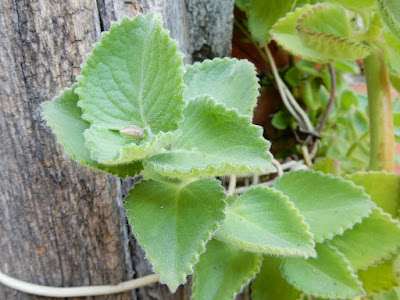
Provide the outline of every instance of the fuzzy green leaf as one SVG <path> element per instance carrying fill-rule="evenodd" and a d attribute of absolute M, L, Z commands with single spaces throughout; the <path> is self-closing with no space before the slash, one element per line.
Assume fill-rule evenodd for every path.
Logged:
<path fill-rule="evenodd" d="M 315 171 L 320 171 L 325 174 L 331 174 L 335 176 L 340 176 L 340 165 L 339 161 L 329 157 L 326 157 L 322 158 L 318 158 L 312 168 Z"/>
<path fill-rule="evenodd" d="M 187 101 L 205 95 L 211 96 L 219 103 L 223 103 L 230 109 L 236 108 L 241 114 L 253 117 L 253 110 L 257 103 L 257 98 L 259 94 L 258 90 L 259 86 L 256 71 L 253 64 L 246 60 L 240 60 L 229 58 L 220 59 L 219 57 L 212 60 L 206 60 L 201 63 L 186 66 L 187 72 L 184 77 L 184 82 L 188 88 L 184 93 L 184 99 Z"/>
<path fill-rule="evenodd" d="M 90 156 L 90 152 L 85 146 L 84 131 L 88 129 L 90 124 L 81 118 L 82 114 L 81 109 L 77 106 L 78 96 L 74 91 L 78 85 L 76 83 L 72 88 L 63 90 L 59 96 L 55 97 L 52 101 L 43 103 L 42 107 L 44 111 L 43 116 L 47 123 L 51 128 L 53 132 L 57 137 L 58 142 L 63 146 L 67 154 L 79 163 L 88 167 L 98 170 L 104 171 L 121 177 L 132 176 L 136 175 L 141 171 L 142 167 L 141 163 L 136 161 L 128 164 L 112 166 L 103 165 L 93 160 Z"/>
<path fill-rule="evenodd" d="M 356 276 L 352 271 L 347 261 L 343 255 L 334 248 L 324 244 L 320 244 L 316 246 L 318 258 L 310 258 L 306 260 L 298 258 L 286 258 L 281 267 L 282 272 L 286 279 L 298 289 L 317 297 L 323 297 L 328 299 L 345 298 L 351 298 L 365 294 L 361 284 Z"/>
<path fill-rule="evenodd" d="M 306 11 L 298 18 L 296 28 L 301 39 L 304 45 L 323 55 L 329 62 L 337 59 L 352 60 L 367 57 L 370 53 L 370 49 L 365 45 L 349 39 L 351 30 L 345 11 L 340 5 L 327 3 L 317 5 Z"/>
<path fill-rule="evenodd" d="M 135 185 L 125 200 L 126 213 L 133 232 L 140 244 L 146 252 L 146 256 L 152 264 L 154 269 L 161 276 L 161 282 L 168 284 L 171 291 L 175 291 L 179 284 L 185 283 L 186 276 L 192 272 L 193 265 L 198 261 L 198 257 L 205 249 L 205 244 L 211 237 L 213 233 L 218 227 L 224 216 L 225 200 L 226 196 L 220 182 L 214 179 L 202 179 L 183 185 L 176 185 L 149 180 Z"/>
<path fill-rule="evenodd" d="M 354 224 L 360 222 L 362 218 L 370 214 L 375 205 L 364 192 L 363 189 L 353 184 L 353 183 L 331 175 L 325 175 L 319 172 L 301 170 L 288 173 L 279 178 L 274 187 L 282 192 L 293 202 L 295 206 L 305 218 L 306 223 L 310 225 L 310 232 L 314 234 L 314 242 L 321 242 L 325 239 L 330 239 L 334 236 L 342 233 L 347 229 L 353 227 Z"/>
<path fill-rule="evenodd" d="M 377 295 L 373 295 L 373 300 L 396 300 L 400 299 L 400 287 L 396 287 L 392 289 L 393 290 L 383 292 Z"/>
<path fill-rule="evenodd" d="M 364 271 L 359 271 L 358 276 L 360 280 L 363 284 L 364 289 L 368 294 L 373 293 L 380 293 L 384 291 L 389 291 L 394 287 L 398 285 L 393 273 L 393 260 L 390 259 L 376 266 L 371 267 Z"/>
<path fill-rule="evenodd" d="M 357 185 L 364 187 L 366 193 L 370 195 L 372 201 L 373 201 L 386 212 L 390 214 L 395 218 L 399 215 L 400 201 L 400 176 L 394 174 L 383 172 L 369 172 L 367 173 L 358 173 L 351 175 L 346 176 L 346 179 L 353 181 Z"/>
<path fill-rule="evenodd" d="M 393 34 L 399 39 L 400 39 L 400 2 L 396 0 L 378 0 L 378 5 L 382 18 Z"/>
<path fill-rule="evenodd" d="M 385 213 L 379 208 L 373 210 L 372 214 L 368 217 L 363 219 L 362 223 L 353 225 L 355 226 L 350 230 L 346 230 L 343 235 L 334 237 L 330 244 L 334 246 L 342 253 L 346 256 L 354 270 L 366 269 L 369 266 L 376 264 L 389 257 L 400 249 L 400 225 L 398 221 L 393 220 L 389 214 Z"/>
<path fill-rule="evenodd" d="M 156 155 L 145 162 L 145 167 L 152 169 L 164 176 L 177 177 L 206 177 L 233 174 L 244 175 L 242 174 L 269 172 L 275 170 L 271 163 L 272 156 L 268 151 L 270 144 L 262 136 L 261 128 L 252 124 L 250 118 L 239 115 L 236 110 L 228 110 L 223 104 L 216 104 L 215 100 L 207 96 L 203 96 L 190 101 L 184 111 L 184 119 L 178 127 L 182 134 L 173 145 L 170 152 Z"/>
<path fill-rule="evenodd" d="M 288 283 L 286 279 L 282 277 L 282 274 L 280 270 L 280 266 L 282 262 L 282 258 L 277 257 L 273 256 L 264 256 L 263 261 L 260 272 L 257 275 L 253 282 L 251 290 L 252 290 L 252 299 L 255 300 L 295 300 L 300 299 L 301 293 Z"/>
<path fill-rule="evenodd" d="M 182 62 L 183 53 L 178 52 L 176 42 L 170 39 L 167 31 L 163 29 L 161 19 L 154 14 L 139 15 L 133 19 L 125 18 L 120 22 L 113 24 L 109 32 L 103 33 L 100 43 L 95 44 L 93 51 L 88 56 L 87 62 L 82 65 L 82 75 L 78 77 L 79 87 L 76 91 L 80 98 L 78 104 L 82 109 L 84 119 L 97 126 L 113 130 L 119 130 L 127 126 L 133 125 L 143 129 L 149 127 L 153 135 L 161 131 L 165 132 L 177 129 L 177 124 L 182 117 L 181 113 L 184 103 L 182 95 L 185 88 L 182 78 L 185 71 Z"/>
<path fill-rule="evenodd" d="M 280 192 L 270 188 L 260 186 L 251 188 L 246 192 L 231 206 L 227 208 L 225 221 L 221 227 L 220 232 L 226 240 L 236 246 L 246 250 L 260 253 L 290 256 L 300 256 L 304 257 L 315 256 L 314 245 L 311 234 L 308 230 L 308 225 L 304 223 L 304 219 L 289 199 Z"/>
<path fill-rule="evenodd" d="M 360 43 L 355 42 L 340 36 L 331 35 L 334 32 L 338 33 L 343 31 L 338 29 L 334 30 L 329 30 L 330 34 L 311 31 L 308 28 L 307 17 L 317 12 L 321 4 L 314 6 L 306 5 L 297 9 L 292 13 L 288 13 L 285 17 L 280 19 L 273 27 L 271 31 L 272 38 L 278 42 L 284 49 L 293 54 L 308 60 L 319 62 L 328 62 L 339 59 L 341 60 L 346 59 L 352 60 L 358 58 L 366 57 L 370 52 L 368 47 Z M 334 17 L 327 20 L 321 20 L 327 23 L 326 25 L 322 24 L 322 28 L 328 29 L 328 24 L 336 24 Z M 319 26 L 314 22 L 313 29 Z"/>
<path fill-rule="evenodd" d="M 349 9 L 358 11 L 357 10 L 365 8 L 373 8 L 376 4 L 376 0 L 328 0 L 329 2 L 333 2 L 338 3 Z"/>
<path fill-rule="evenodd" d="M 104 164 L 111 164 L 111 165 L 128 163 L 135 160 L 141 160 L 159 153 L 165 152 L 164 147 L 170 144 L 180 136 L 179 131 L 167 132 L 165 133 L 160 131 L 157 135 L 152 135 L 149 130 L 141 141 L 135 141 L 128 137 L 121 135 L 119 131 L 111 130 L 104 128 L 92 126 L 84 132 L 86 144 L 91 153 L 91 158 Z"/>
<path fill-rule="evenodd" d="M 252 36 L 263 46 L 270 42 L 271 38 L 269 31 L 276 21 L 287 13 L 293 9 L 296 1 L 294 0 L 268 1 L 252 0 L 248 0 L 245 7 L 248 20 L 248 26 Z"/>
<path fill-rule="evenodd" d="M 200 257 L 199 263 L 194 267 L 193 284 L 193 291 L 192 300 L 232 300 L 242 289 L 256 274 L 259 270 L 262 258 L 259 254 L 247 252 L 217 240 L 211 240 L 207 245 L 207 250 Z"/>

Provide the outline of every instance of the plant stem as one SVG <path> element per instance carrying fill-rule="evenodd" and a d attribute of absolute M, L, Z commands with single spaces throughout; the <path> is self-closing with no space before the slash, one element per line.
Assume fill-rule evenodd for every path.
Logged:
<path fill-rule="evenodd" d="M 371 55 L 364 59 L 364 65 L 367 85 L 370 125 L 370 170 L 379 171 L 384 170 L 389 172 L 393 172 L 394 156 L 394 130 L 392 112 L 392 103 L 390 93 L 390 86 L 387 68 L 385 64 L 383 53 L 380 48 L 374 47 Z"/>
<path fill-rule="evenodd" d="M 331 88 L 330 99 L 324 113 L 323 117 L 317 131 L 319 135 L 321 133 L 324 126 L 325 125 L 328 118 L 329 113 L 334 103 L 334 102 L 336 95 L 336 76 L 334 68 L 332 64 L 333 63 L 330 63 L 328 64 L 330 73 L 331 81 Z"/>
<path fill-rule="evenodd" d="M 100 296 L 120 293 L 154 283 L 159 281 L 160 277 L 156 274 L 146 276 L 136 279 L 124 282 L 117 285 L 91 286 L 73 287 L 56 287 L 44 286 L 30 283 L 13 278 L 1 272 L 0 273 L 0 282 L 6 286 L 29 294 L 47 297 L 63 298 L 72 297 L 77 297 Z"/>

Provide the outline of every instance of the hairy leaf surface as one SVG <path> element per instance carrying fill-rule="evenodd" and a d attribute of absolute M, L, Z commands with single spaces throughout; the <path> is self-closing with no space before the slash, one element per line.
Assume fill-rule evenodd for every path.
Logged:
<path fill-rule="evenodd" d="M 88 129 L 90 124 L 81 118 L 82 113 L 81 109 L 77 106 L 78 96 L 75 92 L 77 85 L 76 83 L 72 88 L 63 90 L 59 95 L 49 102 L 45 102 L 41 105 L 44 111 L 43 116 L 47 123 L 51 128 L 53 132 L 57 137 L 58 142 L 63 146 L 67 154 L 79 163 L 88 167 L 98 170 L 104 171 L 120 177 L 133 176 L 139 173 L 142 168 L 142 163 L 135 161 L 127 164 L 112 166 L 103 165 L 93 160 L 90 156 L 90 152 L 85 146 L 84 131 Z"/>
<path fill-rule="evenodd" d="M 350 25 L 347 19 L 346 12 L 341 6 L 336 4 L 327 3 L 325 4 L 319 4 L 314 6 L 302 14 L 297 21 L 296 29 L 302 41 L 305 46 L 313 49 L 330 60 L 343 59 L 352 60 L 365 57 L 370 54 L 370 50 L 367 46 L 350 39 Z"/>
<path fill-rule="evenodd" d="M 343 255 L 334 248 L 324 244 L 320 244 L 316 246 L 318 258 L 310 258 L 306 260 L 298 258 L 286 258 L 283 262 L 281 269 L 283 274 L 291 284 L 300 290 L 318 297 L 323 297 L 328 299 L 345 298 L 351 298 L 365 294 L 357 277 L 352 271 L 347 261 Z"/>
<path fill-rule="evenodd" d="M 268 151 L 270 144 L 262 136 L 261 128 L 252 124 L 250 118 L 239 115 L 236 110 L 228 110 L 223 104 L 217 104 L 215 100 L 207 96 L 203 96 L 190 101 L 184 111 L 184 119 L 178 127 L 182 134 L 174 143 L 170 152 L 157 155 L 144 162 L 146 166 L 165 176 L 178 177 L 206 177 L 233 174 L 244 175 L 242 174 L 269 172 L 275 170 L 271 163 L 272 156 Z"/>
<path fill-rule="evenodd" d="M 139 15 L 133 19 L 125 18 L 120 22 L 113 24 L 109 32 L 103 33 L 100 43 L 95 44 L 93 52 L 88 55 L 87 62 L 82 65 L 82 75 L 78 76 L 79 88 L 75 91 L 79 94 L 80 100 L 78 104 L 83 110 L 83 118 L 96 126 L 114 130 L 119 130 L 129 125 L 133 125 L 143 129 L 149 127 L 152 133 L 156 134 L 161 131 L 165 132 L 177 129 L 177 123 L 182 117 L 181 113 L 184 103 L 182 96 L 185 87 L 182 81 L 184 70 L 182 63 L 183 54 L 177 51 L 176 41 L 170 39 L 167 31 L 163 29 L 161 19 L 154 14 Z"/>
<path fill-rule="evenodd" d="M 362 218 L 370 214 L 372 209 L 375 205 L 364 192 L 363 189 L 353 184 L 353 183 L 331 175 L 326 175 L 319 172 L 299 170 L 285 174 L 276 181 L 275 188 L 281 191 L 293 202 L 295 206 L 305 218 L 306 223 L 310 225 L 310 232 L 314 234 L 314 242 L 321 242 L 325 239 L 330 239 L 337 234 L 341 234 L 345 230 L 352 227 L 356 223 L 360 222 Z"/>
<path fill-rule="evenodd" d="M 165 152 L 164 148 L 178 138 L 179 134 L 179 131 L 172 131 L 164 133 L 160 131 L 157 135 L 152 135 L 150 131 L 147 131 L 147 133 L 143 139 L 139 141 L 135 141 L 130 138 L 122 136 L 119 131 L 111 130 L 104 128 L 92 126 L 84 132 L 84 134 L 86 141 L 86 146 L 91 151 L 91 158 L 104 164 L 109 164 L 113 165 L 118 164 L 128 163 L 135 160 L 141 160 L 159 153 Z"/>
<path fill-rule="evenodd" d="M 280 19 L 273 27 L 271 31 L 272 38 L 287 51 L 295 55 L 311 61 L 322 62 L 330 62 L 330 61 L 347 59 L 351 60 L 367 56 L 370 52 L 369 48 L 363 44 L 352 41 L 343 37 L 332 34 L 343 32 L 334 26 L 335 30 L 329 29 L 329 34 L 324 32 L 316 32 L 308 29 L 307 16 L 313 15 L 317 9 L 321 4 L 314 6 L 306 5 L 300 8 Z M 326 20 L 321 20 L 321 24 L 322 28 L 329 28 L 327 24 L 335 23 L 335 18 L 330 18 Z M 315 22 L 319 20 L 318 16 L 312 20 L 314 30 L 319 25 Z"/>
<path fill-rule="evenodd" d="M 364 271 L 362 270 L 358 272 L 358 276 L 363 285 L 364 288 L 368 294 L 373 293 L 379 294 L 384 291 L 389 291 L 394 287 L 398 285 L 393 273 L 393 261 L 390 259 L 376 266 L 369 267 L 368 269 Z"/>
<path fill-rule="evenodd" d="M 206 60 L 201 63 L 196 63 L 193 65 L 186 65 L 187 71 L 184 77 L 184 82 L 188 88 L 184 93 L 184 99 L 187 101 L 204 95 L 208 95 L 212 97 L 219 103 L 223 103 L 230 109 L 236 108 L 241 114 L 253 117 L 253 110 L 257 103 L 257 98 L 259 94 L 258 90 L 259 86 L 256 71 L 253 64 L 246 60 L 240 60 L 229 58 L 220 59 L 219 57 L 212 60 Z"/>
<path fill-rule="evenodd" d="M 152 264 L 155 271 L 160 275 L 162 283 L 167 283 L 171 291 L 175 291 L 178 286 L 186 281 L 186 276 L 192 272 L 193 265 L 198 261 L 198 257 L 205 249 L 205 244 L 211 237 L 224 217 L 225 199 L 225 193 L 219 182 L 215 179 L 201 179 L 181 186 L 150 180 L 141 182 L 134 186 L 125 200 L 126 213 L 133 232 L 141 245 L 146 252 L 146 256 Z"/>
<path fill-rule="evenodd" d="M 280 266 L 282 262 L 282 258 L 273 256 L 264 256 L 261 269 L 254 280 L 251 287 L 253 300 L 295 300 L 300 299 L 301 293 L 292 286 L 282 275 L 280 270 Z"/>
<path fill-rule="evenodd" d="M 231 243 L 246 250 L 262 253 L 289 256 L 300 256 L 304 257 L 315 256 L 314 243 L 307 224 L 289 199 L 280 192 L 270 188 L 260 186 L 251 188 L 246 192 L 231 206 L 227 208 L 225 220 L 220 230 L 221 234 Z"/>
<path fill-rule="evenodd" d="M 399 39 L 400 39 L 400 2 L 395 0 L 378 0 L 378 5 L 382 18 L 393 34 Z"/>
<path fill-rule="evenodd" d="M 399 215 L 400 201 L 400 176 L 394 174 L 383 172 L 369 172 L 367 173 L 358 173 L 351 175 L 346 176 L 346 179 L 353 181 L 356 185 L 364 187 L 365 191 L 377 205 L 381 208 L 386 212 L 390 214 L 395 218 Z"/>
<path fill-rule="evenodd" d="M 354 270 L 365 269 L 369 266 L 377 263 L 389 257 L 400 249 L 400 225 L 398 221 L 393 220 L 389 214 L 385 213 L 379 208 L 373 210 L 372 214 L 368 217 L 364 218 L 361 224 L 355 224 L 351 230 L 346 230 L 343 235 L 334 237 L 330 244 L 334 246 L 342 253 L 346 256 Z"/>
<path fill-rule="evenodd" d="M 232 300 L 237 293 L 241 292 L 242 288 L 254 277 L 259 270 L 262 258 L 259 254 L 248 252 L 237 248 L 217 240 L 211 240 L 207 245 L 207 250 L 200 257 L 200 262 L 194 267 L 193 284 L 193 291 L 192 300 Z"/>

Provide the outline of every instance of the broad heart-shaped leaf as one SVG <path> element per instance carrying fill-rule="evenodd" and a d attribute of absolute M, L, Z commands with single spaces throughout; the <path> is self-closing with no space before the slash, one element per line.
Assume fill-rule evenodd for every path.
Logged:
<path fill-rule="evenodd" d="M 184 69 L 182 62 L 183 53 L 178 52 L 176 42 L 170 39 L 167 31 L 163 29 L 160 18 L 153 14 L 144 15 L 140 14 L 133 19 L 125 18 L 119 23 L 114 23 L 109 32 L 103 33 L 100 43 L 95 44 L 93 52 L 88 55 L 87 62 L 82 65 L 82 75 L 78 77 L 79 87 L 76 92 L 79 94 L 80 100 L 78 104 L 83 110 L 83 118 L 96 126 L 114 130 L 119 130 L 127 126 L 136 126 L 142 129 L 149 127 L 153 135 L 161 131 L 165 132 L 177 129 L 177 123 L 182 117 L 181 113 L 184 103 L 182 95 L 185 87 L 182 80 Z"/>
<path fill-rule="evenodd" d="M 91 159 L 89 150 L 85 146 L 84 131 L 88 129 L 90 124 L 81 118 L 82 113 L 81 109 L 77 106 L 78 96 L 74 91 L 78 84 L 74 84 L 71 88 L 63 90 L 60 94 L 51 101 L 42 103 L 42 107 L 44 111 L 43 116 L 47 123 L 51 128 L 53 132 L 57 137 L 58 142 L 63 146 L 67 154 L 79 163 L 88 167 L 98 170 L 104 171 L 122 177 L 133 176 L 139 173 L 142 169 L 142 163 L 135 161 L 127 164 L 112 166 L 103 165 Z"/>
<path fill-rule="evenodd" d="M 400 39 L 400 2 L 395 0 L 378 0 L 378 5 L 382 18 L 393 34 L 399 39 Z"/>
<path fill-rule="evenodd" d="M 253 282 L 251 287 L 253 300 L 295 300 L 300 299 L 301 293 L 288 283 L 286 279 L 284 279 L 280 270 L 280 266 L 282 262 L 282 258 L 273 256 L 264 256 L 262 264 L 260 271 L 257 275 Z"/>
<path fill-rule="evenodd" d="M 289 172 L 285 174 L 276 181 L 275 188 L 283 192 L 295 206 L 305 218 L 306 223 L 310 225 L 310 232 L 314 234 L 314 242 L 321 242 L 326 239 L 332 239 L 335 235 L 343 233 L 347 229 L 353 227 L 354 224 L 360 222 L 362 218 L 370 214 L 375 205 L 370 199 L 368 195 L 364 193 L 363 189 L 344 179 L 330 175 L 326 175 L 319 172 L 301 170 Z"/>
<path fill-rule="evenodd" d="M 349 39 L 350 33 L 350 26 L 344 9 L 339 5 L 331 3 L 317 4 L 302 14 L 297 21 L 296 29 L 303 43 L 306 47 L 311 48 L 326 57 L 330 61 L 338 59 L 353 60 L 366 57 L 371 53 L 370 49 L 365 45 Z"/>
<path fill-rule="evenodd" d="M 367 56 L 370 52 L 369 48 L 363 44 L 351 41 L 342 37 L 337 37 L 323 33 L 309 32 L 307 34 L 307 27 L 301 26 L 298 28 L 301 33 L 296 32 L 296 23 L 303 14 L 309 11 L 312 13 L 315 8 L 320 5 L 314 6 L 306 5 L 283 17 L 271 28 L 271 34 L 273 39 L 286 50 L 291 53 L 304 59 L 319 62 L 329 62 L 335 60 L 340 60 L 347 59 L 352 60 L 356 58 L 361 58 Z M 307 45 L 312 45 L 311 47 Z"/>
<path fill-rule="evenodd" d="M 220 59 L 219 57 L 212 60 L 206 60 L 201 63 L 186 66 L 187 72 L 184 76 L 184 82 L 188 88 L 184 93 L 184 99 L 188 101 L 199 96 L 208 95 L 212 97 L 219 103 L 223 103 L 230 109 L 236 108 L 241 114 L 253 117 L 253 110 L 257 103 L 257 98 L 259 94 L 258 90 L 259 86 L 256 71 L 253 64 L 246 60 L 240 60 L 229 58 Z"/>
<path fill-rule="evenodd" d="M 211 240 L 207 245 L 206 251 L 200 257 L 200 261 L 194 266 L 193 281 L 193 291 L 192 300 L 232 300 L 242 289 L 256 274 L 259 270 L 262 259 L 261 255 L 245 251 L 220 241 L 216 240 Z"/>
<path fill-rule="evenodd" d="M 111 164 L 111 165 L 128 163 L 137 160 L 141 160 L 159 153 L 165 152 L 164 147 L 172 143 L 180 135 L 178 131 L 171 131 L 165 133 L 161 131 L 156 135 L 153 135 L 149 129 L 143 139 L 139 141 L 135 141 L 131 138 L 122 136 L 119 131 L 111 130 L 104 128 L 92 126 L 84 132 L 86 144 L 91 153 L 91 158 L 104 164 Z"/>
<path fill-rule="evenodd" d="M 270 42 L 271 38 L 269 31 L 274 23 L 280 18 L 293 9 L 296 1 L 294 0 L 266 1 L 254 0 L 246 0 L 246 5 L 245 7 L 248 20 L 248 26 L 252 36 L 263 46 Z"/>
<path fill-rule="evenodd" d="M 146 256 L 152 264 L 155 272 L 160 275 L 162 283 L 166 283 L 171 291 L 175 291 L 179 284 L 185 283 L 186 276 L 192 272 L 193 265 L 198 261 L 198 257 L 205 249 L 205 245 L 224 218 L 225 200 L 226 196 L 220 182 L 215 179 L 202 179 L 183 185 L 176 185 L 150 180 L 141 182 L 134 186 L 125 200 L 126 213 L 133 232 L 142 247 L 146 252 Z"/>
<path fill-rule="evenodd" d="M 237 110 L 229 110 L 222 104 L 217 104 L 215 100 L 207 96 L 203 96 L 190 101 L 184 111 L 184 120 L 178 125 L 182 135 L 173 143 L 171 151 L 151 157 L 145 163 L 145 167 L 157 172 L 161 175 L 180 178 L 193 177 L 207 177 L 232 174 L 242 175 L 244 174 L 269 172 L 275 170 L 271 163 L 272 156 L 268 151 L 270 144 L 262 136 L 261 128 L 252 124 L 250 118 L 238 114 Z"/>
<path fill-rule="evenodd" d="M 234 245 L 243 249 L 254 252 L 287 256 L 300 256 L 304 257 L 315 256 L 314 243 L 312 239 L 312 235 L 308 230 L 308 226 L 304 221 L 304 217 L 300 215 L 298 211 L 290 200 L 280 192 L 271 188 L 260 186 L 249 189 L 231 206 L 227 208 L 225 220 L 219 231 L 225 239 Z"/>
<path fill-rule="evenodd" d="M 348 262 L 342 254 L 334 248 L 324 244 L 320 244 L 316 246 L 318 258 L 310 258 L 306 260 L 298 258 L 286 258 L 283 262 L 281 268 L 283 274 L 289 282 L 295 286 L 298 290 L 303 291 L 317 297 L 323 297 L 328 299 L 345 298 L 352 298 L 358 296 L 365 295 L 361 283 L 351 269 Z"/>
<path fill-rule="evenodd" d="M 380 208 L 376 208 L 369 217 L 364 218 L 360 224 L 355 224 L 351 230 L 346 230 L 342 236 L 336 236 L 329 242 L 346 256 L 354 270 L 365 269 L 369 266 L 377 263 L 389 257 L 400 249 L 400 225 L 398 221 L 393 220 L 389 214 L 383 212 Z"/>
<path fill-rule="evenodd" d="M 394 287 L 398 285 L 393 273 L 393 260 L 390 259 L 376 266 L 370 267 L 367 270 L 358 272 L 358 276 L 360 280 L 363 284 L 364 289 L 368 294 L 373 293 L 379 294 L 384 291 L 389 291 Z"/>
<path fill-rule="evenodd" d="M 367 173 L 358 173 L 351 175 L 346 176 L 345 178 L 354 182 L 356 185 L 364 187 L 367 194 L 370 195 L 372 201 L 373 201 L 386 212 L 390 214 L 395 218 L 399 215 L 400 201 L 400 176 L 394 174 L 383 172 L 369 172 Z"/>

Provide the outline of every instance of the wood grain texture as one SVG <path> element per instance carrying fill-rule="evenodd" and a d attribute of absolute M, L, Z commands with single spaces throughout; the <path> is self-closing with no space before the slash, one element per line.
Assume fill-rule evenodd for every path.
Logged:
<path fill-rule="evenodd" d="M 161 1 L 155 0 L 124 1 L 120 0 L 69 0 L 59 1 L 37 0 L 0 0 L 0 167 L 0 269 L 7 274 L 34 283 L 56 286 L 72 286 L 110 284 L 151 273 L 151 268 L 143 256 L 143 252 L 129 232 L 123 209 L 123 196 L 133 183 L 81 167 L 66 156 L 41 118 L 40 103 L 51 99 L 64 88 L 71 85 L 80 71 L 79 65 L 86 59 L 84 55 L 92 49 L 92 44 L 100 39 L 101 31 L 109 29 L 112 21 L 120 20 L 124 15 L 133 16 L 140 12 L 146 13 L 152 11 L 160 13 L 165 25 L 171 32 L 171 36 L 177 39 L 181 50 L 186 54 L 185 63 L 192 61 L 191 32 L 202 32 L 202 25 L 194 22 L 192 7 L 182 0 Z M 189 299 L 190 285 L 181 288 L 172 296 L 164 285 L 155 284 L 132 292 L 94 299 Z M 44 299 L 14 291 L 0 285 L 0 299 Z M 207 35 L 203 40 L 212 48 L 211 54 L 229 55 L 228 47 L 224 47 L 225 53 Z M 221 16 L 221 10 L 208 10 L 208 14 Z M 224 13 L 232 15 L 232 8 Z"/>

